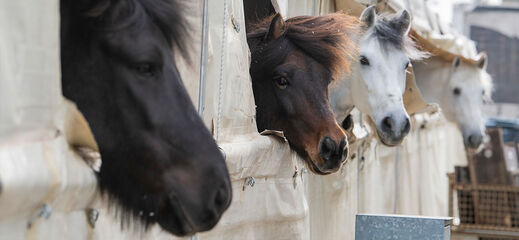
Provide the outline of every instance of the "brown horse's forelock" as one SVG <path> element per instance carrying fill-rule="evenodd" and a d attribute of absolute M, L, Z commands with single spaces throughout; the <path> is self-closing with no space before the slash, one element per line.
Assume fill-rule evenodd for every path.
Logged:
<path fill-rule="evenodd" d="M 358 19 L 342 13 L 335 13 L 322 16 L 301 16 L 290 18 L 285 21 L 286 28 L 282 37 L 287 39 L 302 51 L 327 68 L 332 74 L 335 79 L 339 78 L 341 74 L 351 71 L 348 59 L 353 59 L 357 52 L 356 42 L 353 38 L 357 36 L 358 27 Z M 269 25 L 273 17 L 272 16 L 253 26 L 247 38 L 261 38 L 267 33 Z M 263 50 L 263 48 L 250 46 L 252 54 L 258 50 Z M 279 53 L 284 51 L 275 51 Z"/>

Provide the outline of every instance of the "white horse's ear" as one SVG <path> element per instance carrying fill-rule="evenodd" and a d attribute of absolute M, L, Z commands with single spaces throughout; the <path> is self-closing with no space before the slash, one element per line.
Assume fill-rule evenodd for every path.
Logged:
<path fill-rule="evenodd" d="M 452 64 L 454 68 L 456 68 L 460 65 L 461 61 L 461 60 L 457 55 L 453 60 Z"/>
<path fill-rule="evenodd" d="M 267 33 L 265 36 L 264 40 L 268 42 L 271 41 L 275 40 L 279 38 L 284 34 L 285 30 L 285 22 L 282 17 L 280 13 L 277 13 L 272 19 Z"/>
<path fill-rule="evenodd" d="M 479 59 L 477 63 L 478 68 L 485 70 L 488 64 L 487 57 L 487 56 L 486 52 L 482 52 L 478 55 L 479 57 Z"/>
<path fill-rule="evenodd" d="M 408 34 L 411 28 L 411 16 L 408 11 L 404 9 L 404 10 L 401 11 L 398 17 L 394 20 L 393 21 L 393 26 L 395 26 L 396 30 L 398 30 L 400 34 L 404 36 Z"/>
<path fill-rule="evenodd" d="M 363 23 L 365 28 L 369 28 L 375 24 L 376 22 L 377 17 L 376 12 L 376 7 L 375 5 L 371 5 L 363 11 L 360 17 L 360 22 Z"/>

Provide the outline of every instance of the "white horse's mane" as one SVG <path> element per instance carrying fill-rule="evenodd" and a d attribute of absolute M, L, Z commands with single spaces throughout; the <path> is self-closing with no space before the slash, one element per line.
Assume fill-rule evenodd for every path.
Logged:
<path fill-rule="evenodd" d="M 410 60 L 417 61 L 422 60 L 429 57 L 430 55 L 428 52 L 420 50 L 412 39 L 407 34 L 402 37 L 401 33 L 396 29 L 393 24 L 393 20 L 398 16 L 395 14 L 383 13 L 378 16 L 376 22 L 371 29 L 367 32 L 365 34 L 370 37 L 374 37 L 378 38 L 380 44 L 384 46 L 392 46 L 398 49 L 403 50 Z"/>
<path fill-rule="evenodd" d="M 481 73 L 481 80 L 482 86 L 484 90 L 483 99 L 487 102 L 491 102 L 492 100 L 492 93 L 494 89 L 493 80 L 490 74 L 484 69 L 482 69 L 480 75 Z"/>
<path fill-rule="evenodd" d="M 482 89 L 483 89 L 483 100 L 486 102 L 491 102 L 492 100 L 492 94 L 494 89 L 493 80 L 491 76 L 486 70 L 487 69 L 480 69 L 479 67 L 472 63 L 467 63 L 462 61 L 462 65 L 466 72 L 467 71 L 477 71 L 477 78 L 472 77 L 466 78 L 459 78 L 458 81 L 464 82 L 469 81 L 473 81 L 473 79 L 476 79 L 480 81 Z"/>

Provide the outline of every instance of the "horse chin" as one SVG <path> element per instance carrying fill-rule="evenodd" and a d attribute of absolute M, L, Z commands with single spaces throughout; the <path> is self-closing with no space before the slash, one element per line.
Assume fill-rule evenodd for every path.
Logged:
<path fill-rule="evenodd" d="M 476 143 L 471 142 L 466 139 L 464 139 L 464 144 L 465 148 L 476 150 L 478 150 L 482 144 L 482 142 L 478 142 Z"/>
<path fill-rule="evenodd" d="M 308 169 L 310 169 L 310 171 L 317 175 L 328 175 L 332 173 L 334 173 L 338 171 L 339 167 L 327 170 L 324 170 L 324 171 L 317 166 L 317 165 L 312 159 L 308 158 L 304 158 L 304 160 Z"/>
<path fill-rule="evenodd" d="M 159 213 L 157 217 L 157 222 L 162 228 L 171 233 L 177 236 L 185 236 L 192 235 L 197 232 L 192 221 L 188 218 L 186 213 L 176 198 L 172 198 L 176 200 L 169 201 L 168 206 L 164 209 L 163 214 Z"/>
<path fill-rule="evenodd" d="M 214 220 L 208 221 L 202 221 L 201 220 L 202 224 L 198 223 L 191 218 L 190 214 L 182 204 L 180 200 L 173 194 L 169 194 L 169 198 L 164 209 L 158 213 L 157 218 L 157 222 L 162 228 L 175 235 L 180 237 L 193 235 L 197 232 L 201 232 L 209 230 L 213 228 L 218 222 L 221 216 L 216 218 L 210 217 Z"/>
<path fill-rule="evenodd" d="M 311 170 L 310 171 L 314 173 L 314 174 L 321 175 L 328 175 L 332 173 L 333 172 L 324 172 L 319 169 L 313 162 L 314 161 L 308 160 L 306 162 L 307 167 Z"/>
<path fill-rule="evenodd" d="M 397 146 L 401 144 L 404 138 L 405 137 L 403 137 L 399 139 L 393 139 L 392 137 L 388 136 L 384 133 L 381 132 L 377 130 L 377 134 L 378 138 L 383 145 L 389 147 L 393 147 Z"/>

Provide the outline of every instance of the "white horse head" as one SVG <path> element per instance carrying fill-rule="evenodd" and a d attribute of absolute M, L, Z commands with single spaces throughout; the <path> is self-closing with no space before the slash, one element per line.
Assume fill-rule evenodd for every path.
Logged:
<path fill-rule="evenodd" d="M 484 119 L 482 113 L 482 106 L 484 102 L 491 101 L 492 85 L 492 81 L 490 75 L 486 72 L 487 60 L 486 53 L 479 54 L 479 61 L 475 64 L 467 63 L 462 61 L 457 57 L 450 63 L 434 58 L 424 64 L 418 64 L 415 69 L 417 83 L 425 98 L 439 104 L 446 119 L 457 124 L 462 133 L 465 145 L 472 148 L 476 148 L 481 144 L 484 134 Z"/>
<path fill-rule="evenodd" d="M 406 9 L 396 14 L 377 16 L 374 6 L 370 6 L 363 11 L 360 18 L 363 32 L 359 38 L 359 59 L 352 63 L 352 73 L 339 83 L 335 88 L 331 89 L 331 101 L 338 121 L 342 122 L 354 106 L 361 112 L 368 115 L 375 123 L 379 138 L 383 144 L 391 146 L 398 145 L 408 133 L 410 129 L 409 117 L 404 107 L 402 96 L 405 90 L 406 78 L 406 72 L 411 60 L 421 59 L 427 55 L 416 49 L 414 43 L 408 36 L 411 24 L 411 18 Z"/>

